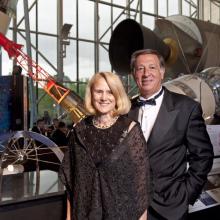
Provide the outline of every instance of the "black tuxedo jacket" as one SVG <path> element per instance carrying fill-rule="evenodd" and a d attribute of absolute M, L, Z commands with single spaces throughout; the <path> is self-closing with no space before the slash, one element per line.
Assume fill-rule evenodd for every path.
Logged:
<path fill-rule="evenodd" d="M 193 204 L 200 194 L 207 179 L 207 175 L 212 166 L 213 160 L 213 149 L 202 115 L 201 105 L 197 102 L 186 96 L 171 92 L 164 87 L 164 95 L 162 103 L 154 125 L 148 140 L 147 145 L 149 151 L 149 155 L 151 174 L 151 194 L 150 205 L 154 210 L 166 219 L 171 220 L 178 220 L 187 212 L 189 204 Z M 132 107 L 128 115 L 132 119 L 137 120 L 138 118 L 139 107 L 135 104 L 137 99 L 132 100 Z M 187 170 L 187 160 L 189 162 L 189 166 Z"/>

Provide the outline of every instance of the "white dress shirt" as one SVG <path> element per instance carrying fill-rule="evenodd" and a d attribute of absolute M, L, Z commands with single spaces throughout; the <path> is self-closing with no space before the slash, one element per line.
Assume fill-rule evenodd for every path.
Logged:
<path fill-rule="evenodd" d="M 156 105 L 147 105 L 147 104 L 141 107 L 140 106 L 138 120 L 140 122 L 143 133 L 146 140 L 147 141 L 150 135 L 152 129 L 157 117 L 161 105 L 163 98 L 164 94 L 164 90 L 163 92 L 159 97 L 155 99 L 156 103 Z M 160 91 L 161 91 L 162 87 L 158 92 L 154 94 L 150 97 L 147 99 L 150 99 L 157 95 Z M 147 100 L 142 97 L 140 95 L 140 100 Z"/>

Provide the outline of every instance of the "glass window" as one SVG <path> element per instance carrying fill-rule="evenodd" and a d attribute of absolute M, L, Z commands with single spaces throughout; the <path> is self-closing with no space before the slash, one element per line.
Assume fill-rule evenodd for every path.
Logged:
<path fill-rule="evenodd" d="M 63 23 L 71 24 L 73 25 L 70 32 L 70 36 L 76 37 L 76 1 L 74 0 L 68 1 L 70 0 L 64 0 L 63 3 Z"/>
<path fill-rule="evenodd" d="M 196 12 L 198 12 L 197 8 L 193 7 L 191 7 L 191 17 L 193 18 L 197 18 L 198 17 L 198 13 Z"/>
<path fill-rule="evenodd" d="M 65 56 L 63 63 L 65 77 L 66 75 L 70 80 L 75 81 L 76 81 L 77 77 L 76 66 L 76 42 L 75 40 L 71 40 L 70 43 L 71 44 L 66 47 L 66 58 Z"/>
<path fill-rule="evenodd" d="M 204 1 L 204 10 L 203 8 L 204 12 L 204 20 L 206 21 L 210 21 L 211 20 L 210 17 L 210 2 L 208 1 Z"/>
<path fill-rule="evenodd" d="M 102 0 L 102 2 L 105 2 L 110 3 L 112 1 L 110 0 Z"/>
<path fill-rule="evenodd" d="M 182 1 L 182 14 L 186 16 L 189 16 L 190 14 L 190 7 L 189 3 L 188 3 L 184 1 Z"/>
<path fill-rule="evenodd" d="M 219 24 L 219 7 L 216 6 L 216 5 L 212 3 L 211 6 L 211 14 L 210 12 L 211 16 L 211 21 L 212 23 Z"/>
<path fill-rule="evenodd" d="M 38 31 L 41 32 L 45 32 L 50 33 L 57 34 L 57 4 L 52 0 L 44 1 L 46 0 L 39 0 L 38 3 Z M 49 12 L 49 17 L 48 15 Z"/>
<path fill-rule="evenodd" d="M 0 74 L 1 75 L 11 75 L 12 71 L 13 63 L 12 59 L 10 59 L 7 52 L 2 48 L 0 48 L 0 59 L 2 59 L 2 70 L 0 70 L 1 71 L 3 71 Z M 7 33 L 6 37 L 10 39 L 12 39 L 12 31 L 9 30 Z"/>
<path fill-rule="evenodd" d="M 79 42 L 79 76 L 80 80 L 84 81 L 89 78 L 95 73 L 94 62 L 94 45 L 93 43 L 83 42 Z"/>
<path fill-rule="evenodd" d="M 18 1 L 17 8 L 17 14 L 16 12 L 17 18 L 17 24 L 20 23 L 19 26 L 19 28 L 25 29 L 24 11 L 23 2 L 23 1 Z M 36 22 L 37 18 L 36 13 L 36 5 L 35 3 L 34 8 L 33 6 L 31 10 L 29 10 L 28 14 L 29 16 L 30 30 L 35 31 L 36 29 Z M 30 8 L 31 4 L 32 6 L 33 1 L 28 1 L 28 7 Z M 22 21 L 20 24 L 21 19 Z M 48 33 L 48 30 L 47 31 Z"/>
<path fill-rule="evenodd" d="M 39 50 L 44 56 L 54 67 L 54 69 L 46 60 L 39 55 L 39 59 L 38 64 L 46 70 L 49 74 L 53 76 L 57 74 L 56 70 L 53 70 L 57 68 L 57 39 L 54 37 L 46 36 L 42 36 L 40 35 L 38 39 L 38 44 Z"/>
<path fill-rule="evenodd" d="M 149 1 L 142 0 L 142 7 L 144 12 L 154 13 L 154 0 L 147 0 Z"/>
<path fill-rule="evenodd" d="M 18 1 L 17 6 L 17 10 L 16 14 L 17 20 L 17 22 L 18 24 L 21 20 L 22 19 L 24 18 L 24 12 L 23 1 Z M 24 29 L 25 27 L 24 19 L 19 26 L 19 28 L 20 28 Z M 11 24 L 12 26 L 12 21 Z"/>
<path fill-rule="evenodd" d="M 78 0 L 78 18 L 79 24 L 76 24 L 77 9 L 76 6 L 76 0 L 63 0 L 63 24 L 67 23 L 73 25 L 70 31 L 70 36 L 74 38 L 76 37 L 77 29 L 78 28 L 80 38 L 84 39 L 79 44 L 79 79 L 89 78 L 94 72 L 94 44 L 90 42 L 84 42 L 94 40 L 95 18 L 94 9 L 96 2 L 99 4 L 99 19 L 98 23 L 99 27 L 99 38 L 102 37 L 100 40 L 102 41 L 107 49 L 110 39 L 112 30 L 123 20 L 129 17 L 128 12 L 123 10 L 123 7 L 132 2 L 130 7 L 133 9 L 140 9 L 140 0 L 129 1 L 127 0 L 103 0 L 102 3 L 100 1 Z M 29 12 L 30 24 L 30 28 L 33 32 L 36 27 L 36 19 L 38 19 L 38 31 L 56 35 L 57 33 L 57 1 L 51 0 L 38 0 L 38 18 L 36 14 L 36 4 Z M 188 1 L 170 0 L 157 0 L 158 4 L 158 15 L 165 17 L 168 15 L 179 14 L 178 5 L 180 1 L 182 5 L 183 16 L 196 15 L 196 8 L 189 5 L 191 4 L 197 5 L 197 0 Z M 57 41 L 56 36 L 47 36 L 39 34 L 39 50 L 56 68 L 57 64 Z M 65 74 L 72 80 L 76 80 L 77 73 L 76 52 L 76 41 L 72 39 L 66 49 L 66 57 L 63 61 Z M 219 19 L 219 10 L 213 3 L 210 9 L 211 2 L 207 0 L 204 3 L 204 18 L 213 22 L 218 23 Z M 111 67 L 108 56 L 108 52 L 103 46 L 99 45 L 99 70 L 105 69 L 109 71 Z M 144 13 L 155 13 L 155 5 L 156 0 L 142 0 L 142 8 Z M 142 24 L 153 31 L 155 22 L 155 17 L 150 15 L 142 14 Z M 11 72 L 12 66 L 7 64 L 10 62 L 6 53 L 2 53 L 3 63 L 2 61 L 3 74 Z M 18 1 L 17 8 L 17 23 L 24 17 L 23 1 Z M 45 69 L 52 75 L 56 74 L 56 71 L 39 56 L 39 65 L 44 65 Z M 130 16 L 138 22 L 140 21 L 140 14 L 130 10 Z M 25 46 L 23 50 L 26 54 L 26 42 L 18 33 L 18 43 L 24 44 Z M 33 33 L 31 39 L 33 45 L 37 44 Z M 24 20 L 18 28 L 25 29 Z M 35 52 L 32 48 L 32 57 L 36 60 Z M 29 7 L 36 1 L 34 0 L 29 0 Z M 110 4 L 112 3 L 119 6 L 112 9 Z M 111 14 L 112 10 L 114 25 L 111 24 Z M 24 30 L 22 33 L 25 35 Z M 210 16 L 210 11 L 212 15 Z"/>
<path fill-rule="evenodd" d="M 94 3 L 87 0 L 80 0 L 79 3 L 79 22 L 78 26 L 79 32 L 79 38 L 94 40 L 94 25 L 95 21 L 94 16 Z"/>
<path fill-rule="evenodd" d="M 190 5 L 190 11 L 189 12 L 191 17 L 196 18 L 198 17 L 197 8 L 197 1 L 196 0 L 192 0 L 191 4 Z"/>
<path fill-rule="evenodd" d="M 198 0 L 191 0 L 194 5 L 197 5 Z"/>
<path fill-rule="evenodd" d="M 127 0 L 113 0 L 113 4 L 122 6 L 126 6 Z M 109 3 L 112 1 L 108 0 L 109 1 L 106 0 L 106 2 L 110 2 Z"/>
<path fill-rule="evenodd" d="M 133 1 L 130 1 L 130 2 L 133 2 L 130 4 L 130 8 L 132 8 L 132 9 L 137 9 L 137 6 L 139 6 L 139 0 L 133 0 Z M 128 1 L 129 2 L 129 1 Z M 139 8 L 139 7 L 138 8 Z"/>
<path fill-rule="evenodd" d="M 148 15 L 143 15 L 143 25 L 149 29 L 153 30 L 155 26 L 155 17 Z"/>
<path fill-rule="evenodd" d="M 111 67 L 109 59 L 108 48 L 105 47 L 107 47 L 105 44 L 103 48 L 103 46 L 99 46 L 99 70 L 102 71 L 111 71 Z"/>
<path fill-rule="evenodd" d="M 166 17 L 167 15 L 167 0 L 162 0 L 158 1 L 158 15 Z"/>
<path fill-rule="evenodd" d="M 171 16 L 169 15 L 174 15 L 179 14 L 178 3 L 179 5 L 179 0 L 169 0 L 168 3 L 168 15 Z"/>
<path fill-rule="evenodd" d="M 100 40 L 105 42 L 109 42 L 111 34 L 111 7 L 107 5 L 99 4 L 99 38 L 102 37 Z"/>

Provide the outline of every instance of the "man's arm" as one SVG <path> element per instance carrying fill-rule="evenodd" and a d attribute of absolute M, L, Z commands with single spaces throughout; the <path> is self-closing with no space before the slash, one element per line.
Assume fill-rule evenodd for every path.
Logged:
<path fill-rule="evenodd" d="M 188 194 L 188 199 L 190 204 L 193 204 L 198 197 L 201 192 L 203 187 L 206 182 L 208 174 L 212 167 L 214 154 L 213 151 L 213 147 L 206 129 L 206 125 L 202 116 L 202 110 L 201 105 L 196 103 L 191 113 L 186 134 L 186 142 L 188 149 L 188 154 L 189 168 L 187 174 L 187 179 L 186 183 Z"/>

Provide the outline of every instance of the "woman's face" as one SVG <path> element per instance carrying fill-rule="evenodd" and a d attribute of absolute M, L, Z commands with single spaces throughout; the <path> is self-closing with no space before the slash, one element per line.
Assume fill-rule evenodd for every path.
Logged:
<path fill-rule="evenodd" d="M 93 85 L 92 90 L 91 88 L 92 98 L 92 102 L 93 106 L 99 114 L 104 115 L 111 114 L 115 109 L 116 102 L 115 98 L 112 93 L 112 92 L 104 78 L 99 78 Z"/>

